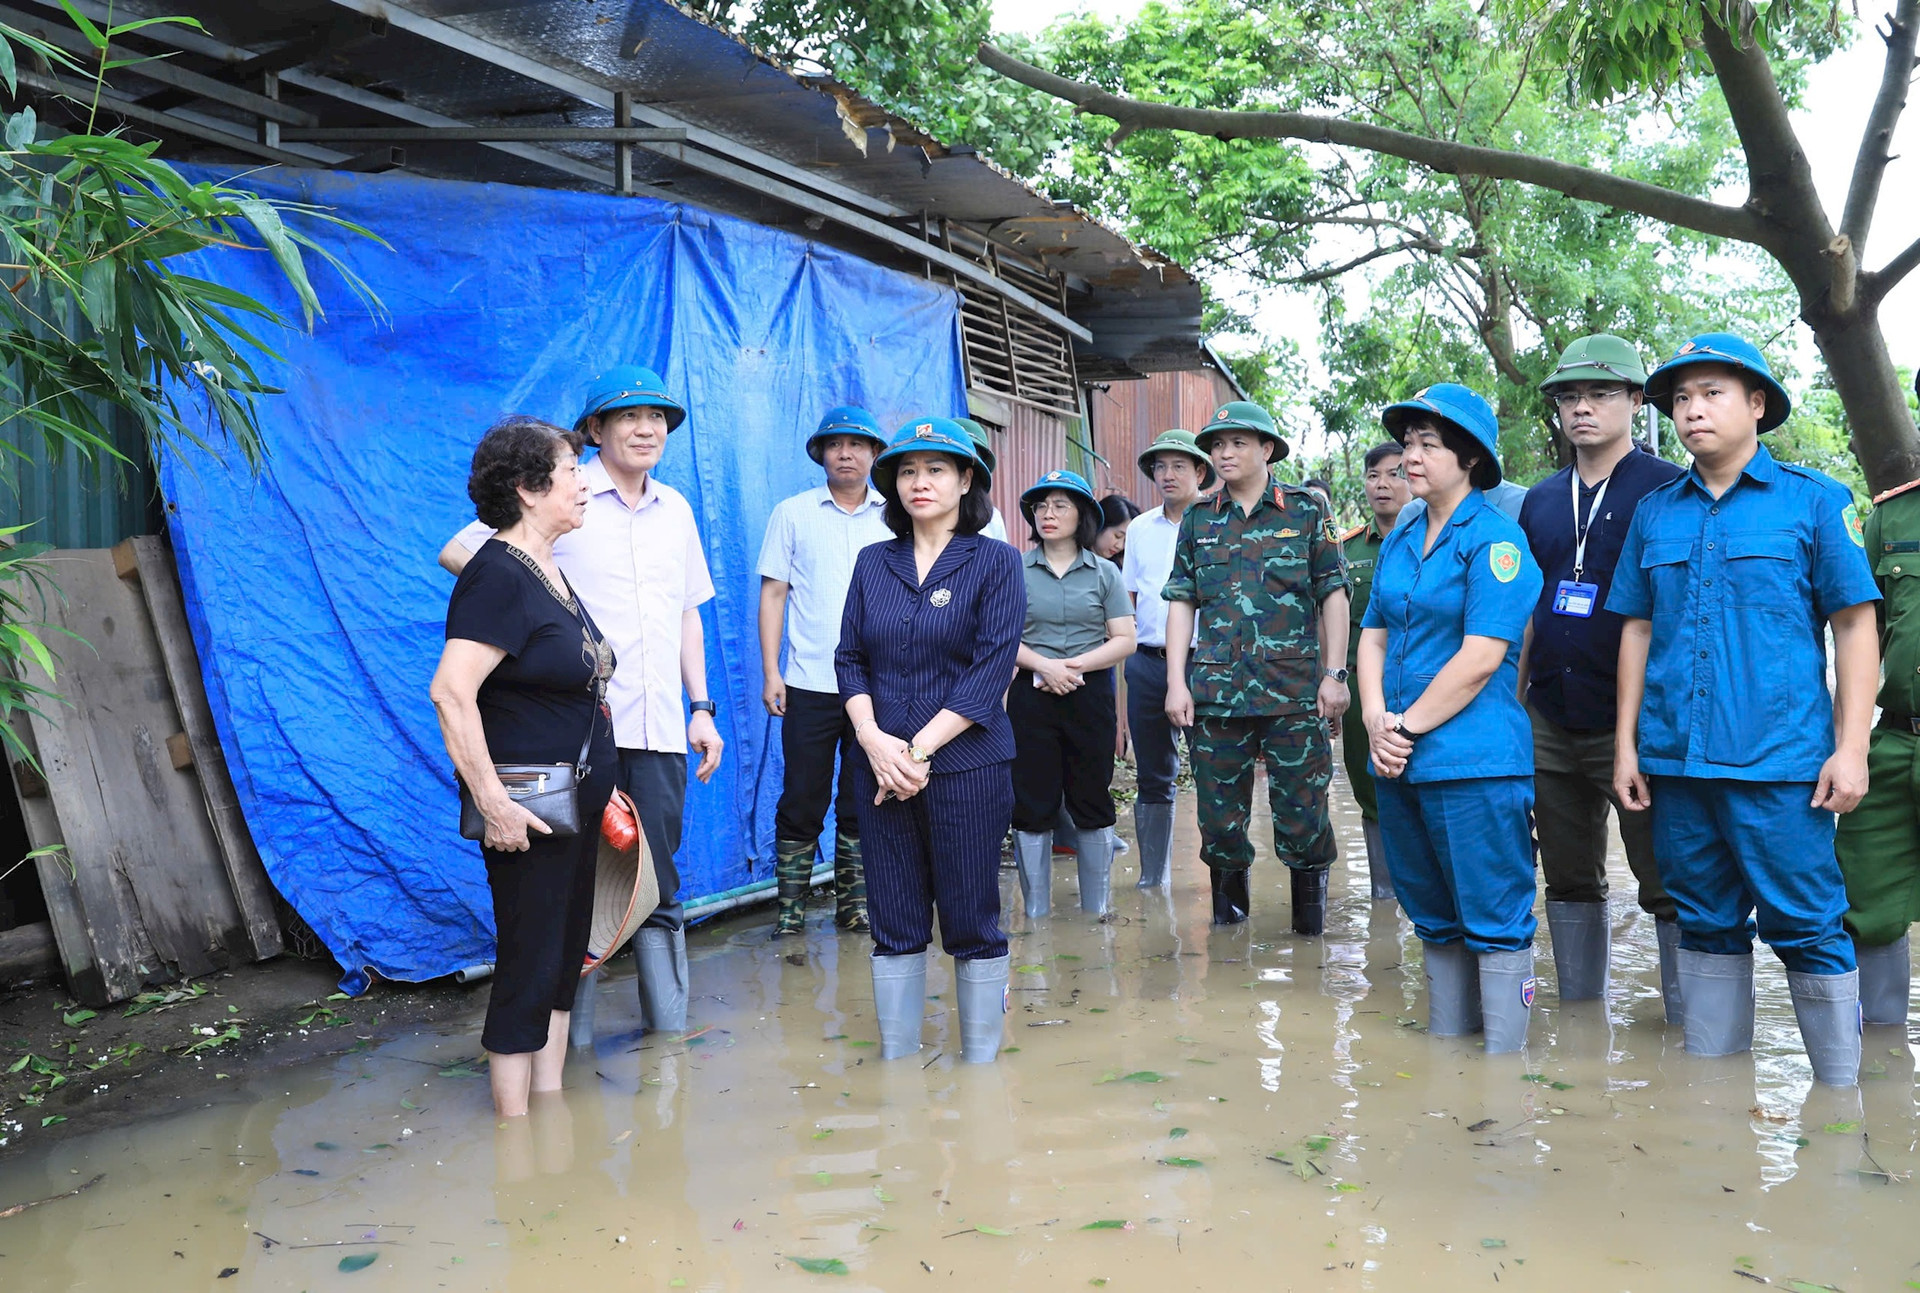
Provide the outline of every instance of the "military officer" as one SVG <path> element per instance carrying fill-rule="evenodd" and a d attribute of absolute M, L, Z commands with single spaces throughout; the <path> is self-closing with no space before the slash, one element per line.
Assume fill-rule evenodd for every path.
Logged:
<path fill-rule="evenodd" d="M 1373 520 L 1344 534 L 1342 544 L 1350 581 L 1350 627 L 1347 665 L 1350 672 L 1356 668 L 1362 621 L 1367 607 L 1376 562 L 1384 537 L 1394 529 L 1398 518 L 1410 498 L 1399 442 L 1387 441 L 1370 448 L 1363 461 L 1363 485 Z M 1342 724 L 1343 760 L 1355 799 L 1361 811 L 1372 898 L 1393 899 L 1394 888 L 1381 845 L 1376 794 L 1369 766 L 1368 743 L 1363 722 L 1349 721 Z"/>
<path fill-rule="evenodd" d="M 1754 924 L 1785 965 L 1793 1005 L 1816 1081 L 1839 1087 L 1856 1083 L 1861 1053 L 1858 972 L 1843 922 L 1847 896 L 1834 851 L 1834 814 L 1850 812 L 1864 795 L 1878 654 L 1872 603 L 1879 600 L 1850 491 L 1817 471 L 1774 460 L 1758 439 L 1786 419 L 1791 402 L 1756 346 L 1732 333 L 1695 336 L 1647 379 L 1646 397 L 1673 419 L 1694 466 L 1641 500 L 1616 567 L 1606 607 L 1624 616 L 1619 662 L 1614 791 L 1627 810 L 1651 809 L 1662 880 L 1675 901 L 1682 935 L 1678 959 L 1686 1050 L 1705 1056 L 1751 1050 L 1754 1019 L 1752 941 Z M 1832 630 L 1836 692 L 1828 703 L 1826 636 Z"/>
<path fill-rule="evenodd" d="M 1835 848 L 1848 893 L 1846 922 L 1858 963 L 1861 1012 L 1865 1024 L 1905 1027 L 1911 979 L 1908 928 L 1920 915 L 1920 676 L 1920 554 L 1920 479 L 1878 495 L 1864 526 L 1865 549 L 1883 598 L 1878 619 L 1885 680 L 1876 700 L 1883 713 L 1869 745 L 1867 794 L 1857 808 L 1839 819 Z"/>
<path fill-rule="evenodd" d="M 1348 582 L 1337 536 L 1326 508 L 1306 489 L 1274 480 L 1271 467 L 1289 452 L 1268 411 L 1248 401 L 1226 403 L 1195 438 L 1224 485 L 1216 496 L 1186 509 L 1166 585 L 1167 715 L 1190 733 L 1204 863 L 1210 868 L 1215 923 L 1234 924 L 1247 919 L 1253 847 L 1248 837 L 1256 756 L 1266 759 L 1276 855 L 1290 870 L 1293 929 L 1315 936 L 1324 929 L 1328 866 L 1336 852 L 1326 804 L 1332 757 L 1324 724 L 1347 710 Z"/>

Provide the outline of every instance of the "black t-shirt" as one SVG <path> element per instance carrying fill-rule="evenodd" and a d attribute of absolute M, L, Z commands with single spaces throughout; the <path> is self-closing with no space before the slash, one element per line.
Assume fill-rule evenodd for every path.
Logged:
<path fill-rule="evenodd" d="M 494 538 L 476 552 L 457 579 L 447 610 L 446 637 L 490 644 L 508 653 L 478 689 L 478 704 L 491 758 L 495 763 L 573 763 L 592 723 L 594 735 L 590 761 L 610 767 L 614 754 L 610 720 L 596 701 L 596 681 L 611 677 L 613 656 L 583 608 L 577 616 L 557 599 L 543 580 L 505 544 Z"/>

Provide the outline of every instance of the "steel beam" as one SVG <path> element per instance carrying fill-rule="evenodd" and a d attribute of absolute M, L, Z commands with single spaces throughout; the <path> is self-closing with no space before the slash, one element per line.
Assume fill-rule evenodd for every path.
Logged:
<path fill-rule="evenodd" d="M 251 135 L 239 133 L 231 123 L 187 116 L 177 111 L 158 111 L 145 107 L 108 89 L 97 91 L 101 110 L 161 131 L 175 131 L 267 160 L 304 168 L 332 165 L 344 156 L 325 149 L 325 155 L 297 153 L 265 144 Z M 96 85 L 67 80 L 21 69 L 16 73 L 19 86 L 63 96 L 82 104 L 94 101 Z"/>
<path fill-rule="evenodd" d="M 511 142 L 534 143 L 587 142 L 618 144 L 684 143 L 684 131 L 676 129 L 597 127 L 527 127 L 480 125 L 451 125 L 443 126 L 307 127 L 283 127 L 280 138 L 291 142 L 360 143 Z"/>

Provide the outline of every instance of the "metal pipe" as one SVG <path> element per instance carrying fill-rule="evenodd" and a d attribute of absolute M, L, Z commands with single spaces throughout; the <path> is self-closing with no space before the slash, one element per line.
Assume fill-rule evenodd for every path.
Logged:
<path fill-rule="evenodd" d="M 685 907 L 686 919 L 705 918 L 770 899 L 776 895 L 777 881 L 769 879 L 748 884 L 698 899 Z M 823 862 L 811 875 L 809 884 L 816 887 L 832 881 L 834 874 L 831 862 Z"/>
<path fill-rule="evenodd" d="M 586 142 L 624 144 L 685 142 L 687 131 L 678 129 L 570 126 L 556 127 L 523 127 L 476 125 L 450 125 L 446 126 L 282 127 L 281 139 L 290 142 L 361 143 L 513 142 L 533 143 Z"/>

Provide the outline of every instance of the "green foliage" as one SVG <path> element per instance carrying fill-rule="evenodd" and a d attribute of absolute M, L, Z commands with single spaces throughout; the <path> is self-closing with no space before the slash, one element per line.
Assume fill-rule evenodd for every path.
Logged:
<path fill-rule="evenodd" d="M 205 252 L 271 256 L 294 293 L 309 327 L 322 307 L 305 265 L 308 254 L 325 260 L 370 308 L 378 308 L 369 290 L 306 229 L 373 235 L 317 207 L 270 201 L 230 184 L 189 183 L 147 145 L 92 131 L 45 139 L 31 106 L 0 117 L 0 287 L 0 425 L 43 442 L 49 459 L 71 452 L 106 461 L 125 461 L 112 439 L 115 411 L 132 415 L 149 443 L 236 450 L 251 466 L 261 456 L 256 399 L 273 392 L 259 379 L 248 352 L 272 353 L 266 339 L 291 323 L 270 306 L 184 271 L 182 258 Z M 56 660 L 45 644 L 44 605 L 52 591 L 33 544 L 23 544 L 0 554 L 0 741 L 17 757 L 29 757 L 7 719 L 51 699 Z M 93 120 L 109 39 L 155 22 L 191 19 L 145 19 L 101 28 L 67 5 L 68 16 L 100 56 L 86 64 L 47 43 L 0 24 L 0 83 L 14 92 L 17 60 L 24 54 L 90 86 L 96 98 L 78 105 Z M 225 444 L 206 444 L 200 429 L 212 424 Z M 45 686 L 28 681 L 27 663 L 38 669 Z M 0 437 L 5 450 L 26 457 L 18 445 Z"/>

